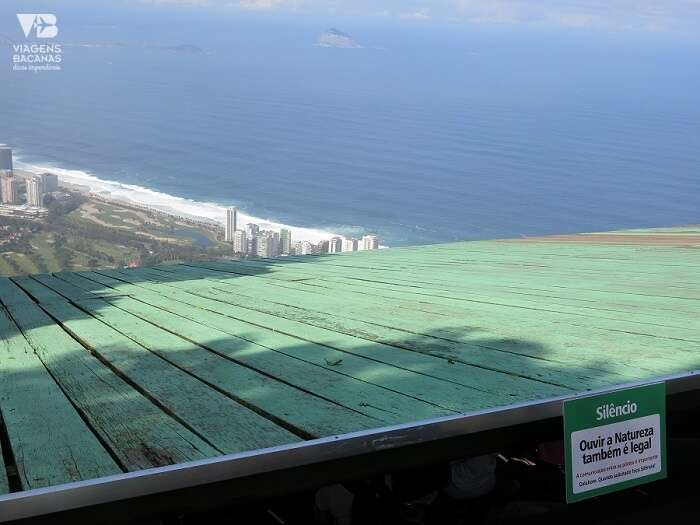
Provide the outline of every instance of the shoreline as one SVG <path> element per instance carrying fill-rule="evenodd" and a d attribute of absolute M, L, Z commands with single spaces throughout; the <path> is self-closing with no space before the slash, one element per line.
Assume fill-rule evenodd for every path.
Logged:
<path fill-rule="evenodd" d="M 79 192 L 89 196 L 101 199 L 169 215 L 179 218 L 224 227 L 226 218 L 227 207 L 213 202 L 205 202 L 179 197 L 136 185 L 101 179 L 86 171 L 65 169 L 46 163 L 30 163 L 23 160 L 15 154 L 15 169 L 36 174 L 47 172 L 55 173 L 59 179 L 59 185 L 67 189 Z M 320 229 L 302 227 L 285 224 L 254 216 L 244 212 L 239 207 L 238 212 L 239 224 L 256 223 L 261 229 L 274 230 L 287 229 L 291 231 L 294 241 L 307 241 L 315 243 L 337 237 L 345 239 L 343 235 Z"/>

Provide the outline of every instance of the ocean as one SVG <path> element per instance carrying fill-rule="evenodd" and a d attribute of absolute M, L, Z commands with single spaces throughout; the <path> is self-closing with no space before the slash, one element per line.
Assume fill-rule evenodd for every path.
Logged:
<path fill-rule="evenodd" d="M 336 20 L 159 7 L 78 9 L 54 7 L 64 48 L 62 71 L 32 73 L 11 71 L 11 47 L 4 42 L 0 56 L 0 143 L 12 144 L 20 167 L 39 170 L 50 167 L 69 177 L 154 204 L 221 219 L 224 206 L 237 205 L 247 216 L 309 229 L 309 237 L 332 232 L 348 236 L 376 233 L 387 246 L 700 223 L 700 47 L 694 42 L 674 41 L 661 35 L 607 34 L 580 30 L 471 26 L 434 26 L 352 18 Z M 360 50 L 313 47 L 318 34 L 333 25 L 352 35 L 364 48 Z M 0 7 L 0 39 L 24 41 L 15 17 L 16 5 Z"/>

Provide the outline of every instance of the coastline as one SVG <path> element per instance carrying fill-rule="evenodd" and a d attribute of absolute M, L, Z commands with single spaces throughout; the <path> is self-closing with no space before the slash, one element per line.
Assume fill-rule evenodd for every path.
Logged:
<path fill-rule="evenodd" d="M 223 226 L 225 223 L 227 207 L 213 202 L 201 202 L 160 192 L 136 185 L 101 179 L 85 171 L 65 169 L 49 164 L 28 163 L 15 155 L 15 169 L 33 173 L 51 172 L 58 175 L 60 186 L 105 200 L 138 207 L 151 209 L 163 213 L 191 220 L 206 222 Z M 283 228 L 291 231 L 294 241 L 308 241 L 314 243 L 336 237 L 346 238 L 342 235 L 323 230 L 283 224 L 251 215 L 239 209 L 238 214 L 239 224 L 256 223 L 263 229 L 279 230 Z"/>

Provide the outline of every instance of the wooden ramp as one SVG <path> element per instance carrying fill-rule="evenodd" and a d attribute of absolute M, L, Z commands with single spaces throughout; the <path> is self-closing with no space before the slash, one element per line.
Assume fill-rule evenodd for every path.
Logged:
<path fill-rule="evenodd" d="M 512 241 L 471 242 L 316 257 L 200 263 L 149 268 L 40 275 L 0 280 L 0 411 L 4 460 L 0 473 L 0 508 L 17 492 L 300 443 L 305 441 L 569 396 L 592 390 L 692 372 L 700 368 L 700 230 L 688 228 L 606 234 Z"/>

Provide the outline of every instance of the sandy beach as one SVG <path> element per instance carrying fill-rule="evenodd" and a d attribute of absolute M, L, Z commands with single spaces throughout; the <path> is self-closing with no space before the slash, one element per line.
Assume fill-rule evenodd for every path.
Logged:
<path fill-rule="evenodd" d="M 32 164 L 15 159 L 15 168 L 33 173 L 51 172 L 57 174 L 61 186 L 105 199 L 136 206 L 143 207 L 185 218 L 225 224 L 226 207 L 213 202 L 201 202 L 167 194 L 139 186 L 101 179 L 85 171 L 65 169 L 47 164 Z M 290 230 L 294 241 L 308 241 L 315 243 L 336 236 L 344 237 L 333 232 L 284 224 L 271 220 L 253 216 L 239 209 L 238 216 L 239 228 L 248 223 L 254 223 L 259 225 L 261 229 L 279 230 L 283 228 Z"/>

